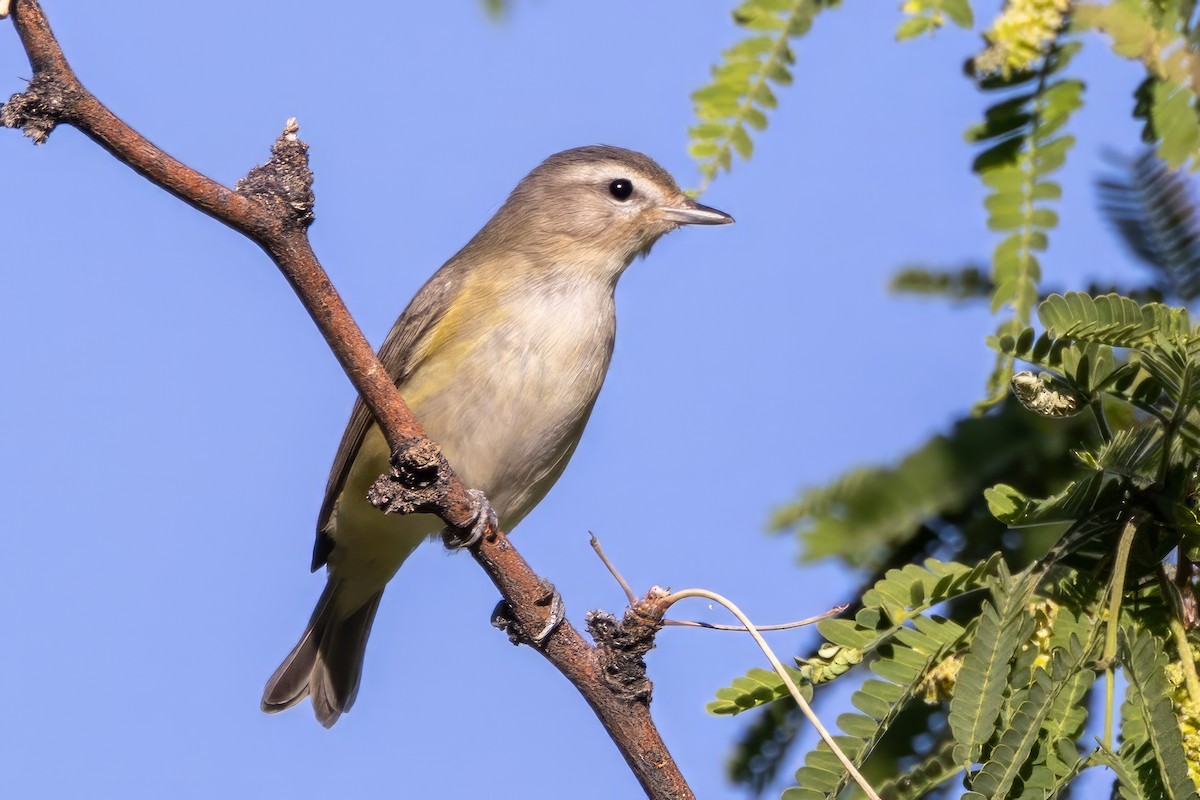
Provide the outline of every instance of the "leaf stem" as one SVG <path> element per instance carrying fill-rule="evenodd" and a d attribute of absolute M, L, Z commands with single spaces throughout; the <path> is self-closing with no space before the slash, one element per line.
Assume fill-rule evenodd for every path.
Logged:
<path fill-rule="evenodd" d="M 625 593 L 628 600 L 631 606 L 636 604 L 638 600 L 630 586 L 604 552 L 598 538 L 593 532 L 589 531 L 590 544 L 598 556 Z"/>
<path fill-rule="evenodd" d="M 812 709 L 787 671 L 747 616 L 731 601 L 719 594 L 703 589 L 694 588 L 675 592 L 665 598 L 662 607 L 664 611 L 674 603 L 684 598 L 695 597 L 707 599 L 722 605 L 737 617 L 757 643 L 799 707 L 817 731 L 822 739 L 835 755 L 864 793 L 871 800 L 881 800 L 878 795 L 839 746 Z"/>
<path fill-rule="evenodd" d="M 1188 693 L 1192 702 L 1200 704 L 1200 677 L 1197 673 L 1194 656 L 1183 625 L 1177 615 L 1172 614 L 1169 624 L 1170 629 L 1178 654 Z"/>
<path fill-rule="evenodd" d="M 1105 748 L 1111 750 L 1113 739 L 1113 719 L 1115 688 L 1114 666 L 1116 658 L 1118 640 L 1119 620 L 1129 557 L 1141 517 L 1140 512 L 1132 511 L 1127 518 L 1118 543 L 1109 589 L 1108 618 L 1102 661 L 1105 665 L 1106 689 L 1105 717 L 1102 743 Z"/>
<path fill-rule="evenodd" d="M 1160 465 L 1157 481 L 1160 486 L 1165 484 L 1169 471 L 1172 444 L 1178 429 L 1192 407 L 1183 401 L 1188 388 L 1192 383 L 1192 364 L 1189 358 L 1185 364 L 1180 383 L 1181 389 L 1181 397 L 1177 398 L 1174 410 L 1164 427 L 1162 461 Z"/>
<path fill-rule="evenodd" d="M 848 605 L 844 604 L 832 608 L 821 614 L 792 622 L 768 625 L 761 625 L 755 626 L 758 631 L 776 631 L 793 629 L 813 624 L 837 615 L 845 611 Z M 748 632 L 749 629 L 741 625 L 727 625 L 684 620 L 663 619 L 663 626 L 693 627 L 714 630 L 741 632 Z"/>
<path fill-rule="evenodd" d="M 1095 418 L 1101 439 L 1106 443 L 1110 442 L 1112 438 L 1111 430 L 1108 424 L 1102 403 L 1102 397 L 1098 396 L 1091 404 L 1092 411 Z"/>

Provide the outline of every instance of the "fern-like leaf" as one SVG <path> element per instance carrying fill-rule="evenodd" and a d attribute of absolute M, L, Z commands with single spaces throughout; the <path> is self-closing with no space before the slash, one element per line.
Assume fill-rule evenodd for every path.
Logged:
<path fill-rule="evenodd" d="M 1083 732 L 1087 717 L 1087 708 L 1084 701 L 1096 678 L 1096 672 L 1086 668 L 1077 670 L 1066 682 L 1055 698 L 1043 722 L 1038 744 L 1041 749 L 1024 780 L 1024 791 L 1021 797 L 1028 797 L 1032 800 L 1048 800 L 1056 795 L 1085 764 L 1078 751 L 1076 743 Z"/>
<path fill-rule="evenodd" d="M 817 624 L 818 630 L 828 642 L 819 649 L 817 657 L 805 660 L 793 676 L 801 688 L 828 682 L 847 672 L 902 631 L 906 622 L 937 625 L 919 614 L 933 606 L 976 589 L 992 577 L 1003 572 L 1003 562 L 998 553 L 973 567 L 930 559 L 923 566 L 911 565 L 891 571 L 862 597 L 864 606 L 853 619 L 826 619 Z M 706 707 L 711 714 L 735 714 L 771 702 L 787 695 L 787 690 L 776 673 L 754 668 L 717 692 L 717 699 Z"/>
<path fill-rule="evenodd" d="M 954 742 L 945 740 L 929 754 L 907 769 L 904 773 L 877 786 L 877 793 L 886 800 L 917 800 L 928 796 L 938 787 L 962 771 L 963 767 L 954 758 Z"/>
<path fill-rule="evenodd" d="M 918 265 L 910 265 L 903 267 L 894 274 L 889 283 L 889 290 L 894 293 L 927 296 L 940 296 L 956 301 L 974 300 L 991 297 L 994 287 L 986 270 L 979 266 L 973 264 L 953 270 L 936 269 Z"/>
<path fill-rule="evenodd" d="M 1070 483 L 1063 491 L 1044 499 L 1037 500 L 1029 498 L 1011 486 L 1000 484 L 985 491 L 985 497 L 990 511 L 997 519 L 1012 527 L 1021 527 L 1071 521 L 1087 515 L 1101 504 L 1101 499 L 1112 499 L 1119 492 L 1118 488 L 1109 485 L 1102 473 L 1092 473 Z"/>
<path fill-rule="evenodd" d="M 1185 310 L 1154 303 L 1141 305 L 1129 298 L 1113 294 L 1094 297 L 1078 292 L 1069 292 L 1062 294 L 1053 294 L 1038 306 L 1038 317 L 1051 337 L 1068 338 L 1126 348 L 1144 347 L 1154 342 L 1158 335 L 1174 338 L 1190 336 L 1190 321 Z"/>
<path fill-rule="evenodd" d="M 978 760 L 984 746 L 992 736 L 1001 707 L 1011 668 L 1011 662 L 1021 642 L 1028 640 L 1033 624 L 1033 617 L 1023 614 L 1024 594 L 1007 585 L 1008 581 L 997 580 L 993 582 L 993 601 L 983 603 L 971 649 L 964 658 L 951 704 L 948 720 L 960 749 L 956 757 L 962 763 L 972 763 Z"/>
<path fill-rule="evenodd" d="M 805 560 L 837 556 L 853 566 L 875 566 L 885 554 L 917 534 L 925 521 L 944 513 L 955 514 L 995 480 L 994 476 L 1025 460 L 1031 450 L 1046 447 L 1048 433 L 1013 406 L 996 415 L 960 420 L 948 434 L 935 436 L 894 466 L 855 470 L 826 486 L 805 490 L 797 501 L 777 511 L 770 522 L 773 529 L 792 528 L 803 540 Z"/>
<path fill-rule="evenodd" d="M 1131 745 L 1131 753 L 1147 743 L 1167 796 L 1176 800 L 1191 800 L 1200 796 L 1190 776 L 1180 730 L 1170 700 L 1171 687 L 1164 675 L 1168 659 L 1161 642 L 1151 634 L 1131 626 L 1122 626 L 1123 637 L 1121 658 L 1129 681 L 1129 702 L 1125 707 L 1133 706 L 1139 710 L 1137 724 L 1123 726 L 1124 750 Z"/>
<path fill-rule="evenodd" d="M 1008 726 L 1002 729 L 998 743 L 992 748 L 989 759 L 980 770 L 973 775 L 971 782 L 972 789 L 984 797 L 993 798 L 1007 797 L 1025 764 L 1026 759 L 1037 741 L 1041 725 L 1049 708 L 1054 684 L 1044 671 L 1038 670 L 1033 685 L 1018 693 L 1015 698 L 1016 710 Z"/>
<path fill-rule="evenodd" d="M 1132 427 L 1121 429 L 1093 455 L 1077 453 L 1089 466 L 1132 480 L 1148 481 L 1154 477 L 1154 470 L 1160 456 L 1163 437 L 1161 425 L 1149 423 L 1142 423 Z"/>
<path fill-rule="evenodd" d="M 1112 797 L 1121 800 L 1162 800 L 1167 794 L 1155 765 L 1151 746 L 1147 740 L 1136 746 L 1127 733 L 1135 726 L 1128 724 L 1132 721 L 1123 715 L 1122 737 L 1125 741 L 1119 752 L 1113 752 L 1102 747 L 1094 754 L 1093 759 L 1099 765 L 1106 766 L 1113 771 L 1115 778 Z"/>
<path fill-rule="evenodd" d="M 759 668 L 752 668 L 746 675 L 734 679 L 729 686 L 716 690 L 717 699 L 706 706 L 708 712 L 719 715 L 732 715 L 756 707 L 767 704 L 789 695 L 789 690 L 775 672 Z M 812 698 L 812 682 L 799 670 L 785 667 L 807 701 Z"/>
<path fill-rule="evenodd" d="M 1122 174 L 1106 176 L 1097 182 L 1101 210 L 1128 249 L 1141 261 L 1156 271 L 1170 289 L 1172 295 L 1186 302 L 1200 295 L 1200 212 L 1193 197 L 1191 184 L 1180 171 L 1170 169 L 1151 152 L 1147 151 L 1137 158 L 1117 163 Z"/>
<path fill-rule="evenodd" d="M 1002 560 L 998 553 L 972 567 L 952 562 L 943 562 L 929 558 L 920 566 L 913 564 L 887 571 L 884 579 L 878 582 L 862 596 L 864 608 L 855 618 L 860 625 L 866 621 L 875 622 L 875 610 L 881 611 L 890 623 L 899 624 L 915 616 L 917 612 L 925 610 L 952 597 L 959 596 L 980 586 L 988 579 L 1000 573 Z"/>
<path fill-rule="evenodd" d="M 894 643 L 883 647 L 869 669 L 882 679 L 867 679 L 851 698 L 853 704 L 861 713 L 847 713 L 838 717 L 838 726 L 846 734 L 837 738 L 838 744 L 857 766 L 861 766 L 895 719 L 921 690 L 926 678 L 944 661 L 966 633 L 963 627 L 949 620 L 916 617 L 916 628 L 901 628 Z M 797 786 L 784 792 L 783 797 L 789 800 L 826 800 L 837 797 L 848 783 L 849 776 L 825 743 L 821 742 L 805 759 L 805 765 L 796 772 Z"/>
<path fill-rule="evenodd" d="M 1188 40 L 1190 5 L 1173 2 L 1154 3 L 1137 0 L 1116 0 L 1106 4 L 1078 3 L 1073 23 L 1080 28 L 1103 31 L 1111 37 L 1113 50 L 1120 56 L 1141 61 L 1145 67 L 1148 78 L 1138 93 L 1139 103 L 1134 115 L 1146 117 L 1148 140 L 1158 142 L 1157 155 L 1173 169 L 1188 165 L 1196 167 L 1196 157 L 1200 152 L 1200 119 L 1197 115 L 1197 95 L 1193 77 L 1200 66 L 1195 49 Z"/>
<path fill-rule="evenodd" d="M 1072 640 L 1067 648 L 1058 649 L 1051 654 L 1048 670 L 1036 668 L 1032 683 L 1015 694 L 1009 704 L 1015 710 L 1000 731 L 986 763 L 971 779 L 971 788 L 987 797 L 1000 798 L 1009 796 L 1023 773 L 1034 774 L 1037 770 L 1027 763 L 1039 742 L 1056 742 L 1047 737 L 1046 725 L 1058 699 L 1085 667 L 1087 660 L 1096 656 L 1093 643 L 1085 645 L 1078 640 Z M 1048 771 L 1041 782 L 1049 784 L 1041 788 L 1050 789 L 1058 783 Z"/>
<path fill-rule="evenodd" d="M 723 61 L 712 69 L 712 82 L 691 94 L 698 122 L 689 131 L 689 153 L 698 163 L 704 182 L 701 191 L 723 169 L 727 171 L 731 168 L 734 153 L 748 160 L 753 150 L 750 129 L 763 130 L 767 125 L 767 112 L 775 108 L 778 103 L 771 86 L 787 86 L 794 80 L 790 70 L 795 60 L 790 41 L 807 33 L 820 10 L 836 5 L 840 0 L 747 0 L 732 13 L 737 24 L 755 34 L 723 52 Z"/>
<path fill-rule="evenodd" d="M 1041 268 L 1036 253 L 1047 249 L 1049 231 L 1058 225 L 1057 213 L 1047 205 L 1061 196 L 1061 187 L 1048 177 L 1063 166 L 1067 151 L 1074 145 L 1074 137 L 1059 134 L 1071 113 L 1082 105 L 1083 84 L 1076 80 L 1055 80 L 1078 48 L 1077 44 L 1062 45 L 1051 43 L 1035 72 L 981 80 L 981 89 L 1006 91 L 1002 99 L 986 111 L 985 121 L 968 132 L 968 139 L 987 145 L 975 160 L 974 168 L 990 192 L 985 202 L 990 228 L 1005 235 L 992 256 L 992 280 L 996 287 L 992 297 L 993 312 L 1010 305 L 1014 316 L 1000 325 L 998 335 L 1011 334 L 1029 325 L 1037 301 Z M 1003 398 L 1012 370 L 1012 357 L 1002 353 L 990 378 L 988 406 Z"/>

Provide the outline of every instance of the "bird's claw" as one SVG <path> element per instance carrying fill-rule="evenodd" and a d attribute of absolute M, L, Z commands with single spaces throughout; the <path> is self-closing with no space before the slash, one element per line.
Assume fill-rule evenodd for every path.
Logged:
<path fill-rule="evenodd" d="M 474 518 L 468 527 L 448 527 L 443 530 L 443 542 L 447 549 L 454 550 L 469 548 L 479 542 L 490 527 L 494 529 L 498 528 L 498 521 L 496 513 L 488 501 L 483 492 L 475 489 L 468 489 L 467 493 L 471 499 L 474 507 Z"/>
<path fill-rule="evenodd" d="M 549 610 L 546 622 L 542 629 L 533 636 L 533 643 L 540 646 L 565 619 L 565 604 L 560 594 L 553 585 L 546 581 L 550 593 L 546 600 Z"/>
<path fill-rule="evenodd" d="M 550 581 L 542 581 L 547 591 L 546 595 L 537 601 L 535 605 L 548 607 L 548 614 L 544 624 L 536 633 L 526 633 L 513 613 L 510 604 L 505 600 L 501 600 L 492 612 L 491 625 L 505 632 L 512 644 L 517 645 L 524 643 L 537 647 L 541 645 L 565 619 L 565 605 L 560 594 Z"/>

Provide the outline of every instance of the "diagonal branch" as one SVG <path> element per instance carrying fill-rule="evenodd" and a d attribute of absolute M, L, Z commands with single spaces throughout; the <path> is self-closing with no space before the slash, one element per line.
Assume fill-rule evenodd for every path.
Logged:
<path fill-rule="evenodd" d="M 297 136 L 298 127 L 292 119 L 273 146 L 271 158 L 230 189 L 175 160 L 113 114 L 83 86 L 70 67 L 37 0 L 0 0 L 0 16 L 8 10 L 35 75 L 27 88 L 0 107 L 0 126 L 19 128 L 41 144 L 59 122 L 74 126 L 135 171 L 190 205 L 239 232 L 264 249 L 291 284 L 353 384 L 377 420 L 393 451 L 391 478 L 409 492 L 407 508 L 435 513 L 455 529 L 472 525 L 478 505 L 421 428 L 320 265 L 307 237 L 313 202 L 306 146 Z M 573 683 L 598 716 L 650 799 L 694 798 L 649 716 L 649 681 L 641 692 L 618 691 L 617 681 L 605 680 L 605 666 L 613 648 L 594 648 L 565 620 L 536 649 Z M 521 632 L 542 630 L 547 620 L 546 585 L 494 525 L 470 551 L 512 608 L 518 639 L 531 640 Z M 653 596 L 636 605 L 653 633 L 662 612 Z"/>

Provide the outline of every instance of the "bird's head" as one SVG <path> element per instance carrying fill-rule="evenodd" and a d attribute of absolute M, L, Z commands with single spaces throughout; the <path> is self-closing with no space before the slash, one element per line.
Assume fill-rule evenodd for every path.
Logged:
<path fill-rule="evenodd" d="M 637 152 L 603 144 L 570 149 L 550 156 L 521 181 L 490 224 L 509 246 L 548 252 L 556 262 L 605 263 L 618 276 L 636 255 L 645 253 L 663 235 L 685 224 L 726 224 L 734 221 L 728 214 L 700 204 L 683 193 L 671 175 L 650 158 Z"/>

